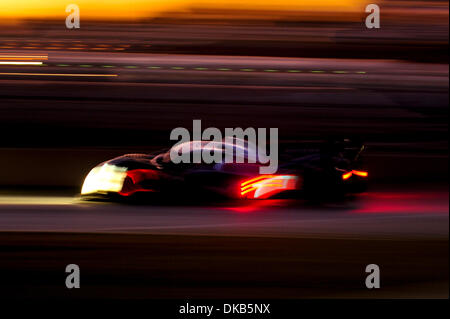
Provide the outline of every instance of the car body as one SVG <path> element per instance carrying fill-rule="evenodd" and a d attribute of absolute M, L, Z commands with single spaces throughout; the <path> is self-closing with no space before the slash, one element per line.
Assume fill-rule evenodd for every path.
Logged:
<path fill-rule="evenodd" d="M 181 152 L 187 149 L 191 154 L 211 149 L 211 142 L 193 141 L 186 145 L 177 145 L 170 149 L 150 154 L 127 154 L 102 163 L 91 170 L 84 181 L 81 193 L 82 198 L 90 199 L 101 198 L 167 198 L 211 198 L 216 196 L 227 198 L 255 199 L 308 197 L 314 198 L 358 192 L 366 188 L 368 173 L 362 168 L 361 153 L 365 147 L 361 145 L 351 145 L 349 141 L 341 143 L 323 143 L 318 147 L 310 149 L 298 146 L 300 156 L 283 156 L 276 174 L 258 174 L 262 163 L 248 163 L 248 159 L 255 150 L 248 145 L 244 145 L 243 158 L 233 163 L 223 162 L 207 164 L 203 162 L 174 164 L 170 158 L 171 151 Z M 226 150 L 226 141 L 216 143 L 214 149 Z M 236 155 L 236 144 L 233 144 L 231 149 Z"/>

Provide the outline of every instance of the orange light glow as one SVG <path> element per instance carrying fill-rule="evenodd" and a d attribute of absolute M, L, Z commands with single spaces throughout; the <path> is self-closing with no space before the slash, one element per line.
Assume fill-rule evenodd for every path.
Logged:
<path fill-rule="evenodd" d="M 342 179 L 345 180 L 347 180 L 354 175 L 362 177 L 368 177 L 368 172 L 364 171 L 353 170 L 351 171 L 346 173 L 342 175 Z"/>
<path fill-rule="evenodd" d="M 47 60 L 49 56 L 45 55 L 5 55 L 1 55 L 0 53 L 0 60 L 41 60 Z"/>
<path fill-rule="evenodd" d="M 362 0 L 281 0 L 274 2 L 270 0 L 249 0 L 245 1 L 237 0 L 106 0 L 102 1 L 78 0 L 74 2 L 79 6 L 82 19 L 95 20 L 128 20 L 148 18 L 159 16 L 173 12 L 181 12 L 184 16 L 195 15 L 195 10 L 210 11 L 215 15 L 223 10 L 223 15 L 230 15 L 229 10 L 239 13 L 252 12 L 256 15 L 269 14 L 284 12 L 291 14 L 295 12 L 319 12 L 360 12 L 368 0 Z M 50 18 L 65 19 L 67 15 L 65 11 L 66 6 L 70 3 L 65 0 L 16 0 L 14 1 L 0 1 L 0 18 L 9 19 Z"/>
<path fill-rule="evenodd" d="M 349 179 L 353 174 L 352 172 L 347 172 L 349 173 L 346 173 L 342 175 L 342 179 L 345 180 Z"/>
<path fill-rule="evenodd" d="M 364 171 L 360 171 L 354 170 L 351 172 L 355 175 L 363 177 L 368 177 L 368 172 Z"/>

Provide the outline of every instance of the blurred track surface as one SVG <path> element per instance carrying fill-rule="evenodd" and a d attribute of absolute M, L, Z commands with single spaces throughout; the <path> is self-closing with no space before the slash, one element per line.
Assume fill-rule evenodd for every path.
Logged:
<path fill-rule="evenodd" d="M 76 232 L 105 232 L 198 235 L 289 237 L 317 236 L 334 237 L 365 237 L 370 236 L 389 239 L 393 237 L 409 236 L 442 238 L 448 236 L 448 193 L 441 190 L 429 191 L 373 191 L 350 200 L 319 205 L 301 201 L 285 200 L 230 202 L 217 203 L 213 205 L 197 205 L 190 203 L 181 203 L 177 206 L 159 203 L 152 206 L 140 205 L 116 205 L 109 203 L 84 202 L 74 198 L 68 197 L 0 195 L 0 231 Z"/>
<path fill-rule="evenodd" d="M 0 196 L 0 270 L 7 275 L 2 281 L 1 296 L 8 298 L 51 298 L 55 299 L 94 298 L 229 298 L 341 298 L 349 297 L 368 298 L 448 298 L 448 192 L 441 188 L 427 191 L 374 191 L 357 199 L 332 204 L 316 205 L 293 201 L 269 201 L 240 204 L 233 203 L 211 206 L 132 206 L 103 203 L 82 203 L 72 198 Z M 65 265 L 75 263 L 81 267 L 81 290 L 69 291 L 64 287 Z M 382 289 L 370 290 L 365 288 L 365 266 L 374 262 L 381 267 Z"/>

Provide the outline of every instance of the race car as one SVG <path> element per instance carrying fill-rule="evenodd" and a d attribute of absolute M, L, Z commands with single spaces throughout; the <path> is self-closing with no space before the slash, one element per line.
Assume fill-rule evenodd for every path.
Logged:
<path fill-rule="evenodd" d="M 356 145 L 346 140 L 341 142 L 323 143 L 314 148 L 297 147 L 297 156 L 285 154 L 281 158 L 276 174 L 259 174 L 259 169 L 263 164 L 256 160 L 255 164 L 248 161 L 254 149 L 243 143 L 244 150 L 240 161 L 229 163 L 225 161 L 210 163 L 174 163 L 171 159 L 171 152 L 188 152 L 192 155 L 197 152 L 211 151 L 211 142 L 199 141 L 185 142 L 189 145 L 177 145 L 169 149 L 150 154 L 127 154 L 102 163 L 91 170 L 85 179 L 80 196 L 85 199 L 106 198 L 111 199 L 150 198 L 180 199 L 197 197 L 208 198 L 216 197 L 248 199 L 295 198 L 301 197 L 318 198 L 360 192 L 367 187 L 368 172 L 362 166 L 361 153 L 365 149 L 364 145 Z M 236 154 L 236 142 L 230 146 L 226 140 L 216 143 L 214 150 L 231 151 Z"/>

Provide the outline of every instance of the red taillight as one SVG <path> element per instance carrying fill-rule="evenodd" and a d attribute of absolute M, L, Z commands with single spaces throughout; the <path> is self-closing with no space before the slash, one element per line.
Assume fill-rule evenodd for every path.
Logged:
<path fill-rule="evenodd" d="M 288 190 L 294 190 L 298 188 L 298 176 L 292 175 L 262 175 L 255 178 L 250 179 L 241 183 L 241 196 L 249 198 L 260 199 L 267 198 L 283 191 Z"/>
<path fill-rule="evenodd" d="M 368 177 L 368 172 L 364 171 L 352 170 L 352 171 L 345 173 L 342 175 L 342 179 L 345 180 L 349 179 L 352 175 L 356 175 L 362 177 Z"/>

